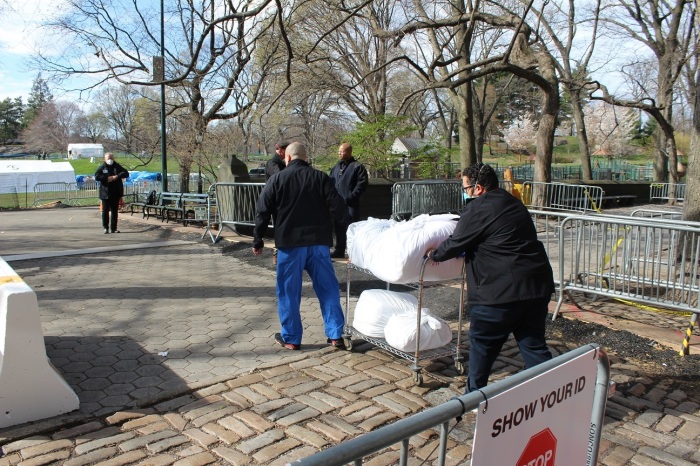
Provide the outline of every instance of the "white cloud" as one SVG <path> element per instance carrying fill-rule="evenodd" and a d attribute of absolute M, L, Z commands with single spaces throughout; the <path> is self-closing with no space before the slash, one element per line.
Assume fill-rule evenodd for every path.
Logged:
<path fill-rule="evenodd" d="M 40 24 L 60 11 L 68 2 L 64 0 L 54 0 L 49 2 L 45 0 L 25 0 L 21 2 L 11 2 L 11 9 L 6 9 L 2 15 L 3 25 L 0 29 L 0 79 L 3 85 L 0 89 L 0 100 L 8 97 L 12 98 L 22 96 L 25 101 L 29 93 L 33 81 L 38 71 L 29 69 L 28 60 L 34 52 L 35 44 L 41 40 L 42 34 Z"/>

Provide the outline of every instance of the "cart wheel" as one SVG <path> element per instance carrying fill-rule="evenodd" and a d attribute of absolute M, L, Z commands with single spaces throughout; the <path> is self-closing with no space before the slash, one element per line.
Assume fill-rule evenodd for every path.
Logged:
<path fill-rule="evenodd" d="M 422 386 L 423 384 L 423 376 L 421 372 L 414 372 L 413 381 L 414 379 L 414 384 L 417 386 Z"/>
<path fill-rule="evenodd" d="M 459 361 L 455 361 L 455 368 L 458 374 L 460 375 L 464 375 L 465 371 L 465 367 L 463 363 L 464 362 L 457 360 Z"/>
<path fill-rule="evenodd" d="M 348 351 L 352 351 L 353 347 L 353 343 L 351 338 L 344 338 L 344 342 L 346 350 Z"/>

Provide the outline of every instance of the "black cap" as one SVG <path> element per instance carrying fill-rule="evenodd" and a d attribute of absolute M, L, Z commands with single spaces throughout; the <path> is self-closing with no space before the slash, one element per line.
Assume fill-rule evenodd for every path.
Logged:
<path fill-rule="evenodd" d="M 289 146 L 289 142 L 285 141 L 280 141 L 275 144 L 275 147 L 278 149 L 285 149 Z"/>

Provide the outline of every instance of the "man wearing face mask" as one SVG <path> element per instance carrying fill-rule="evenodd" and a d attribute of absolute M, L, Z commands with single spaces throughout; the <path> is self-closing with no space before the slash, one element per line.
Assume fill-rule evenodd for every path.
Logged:
<path fill-rule="evenodd" d="M 428 251 L 427 256 L 435 262 L 441 262 L 464 254 L 467 262 L 467 291 L 470 308 L 470 337 L 469 370 L 466 392 L 474 391 L 486 386 L 491 369 L 503 345 L 512 332 L 517 342 L 527 369 L 552 358 L 545 339 L 545 325 L 549 302 L 554 291 L 553 272 L 543 244 L 538 240 L 536 230 L 526 207 L 511 194 L 500 188 L 497 176 L 492 167 L 477 162 L 464 171 L 463 186 L 465 197 L 472 198 L 462 212 L 453 234 L 435 249 Z"/>
<path fill-rule="evenodd" d="M 99 166 L 95 174 L 95 179 L 100 182 L 99 195 L 102 205 L 102 222 L 104 234 L 113 233 L 119 233 L 117 226 L 119 201 L 123 195 L 123 185 L 122 180 L 129 177 L 128 171 L 115 161 L 112 153 L 106 153 L 104 157 L 104 163 Z"/>

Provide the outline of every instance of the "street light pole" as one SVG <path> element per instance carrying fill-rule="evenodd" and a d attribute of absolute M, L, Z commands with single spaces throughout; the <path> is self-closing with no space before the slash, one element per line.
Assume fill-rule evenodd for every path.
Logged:
<path fill-rule="evenodd" d="M 167 192 L 168 188 L 167 171 L 166 133 L 165 93 L 164 74 L 164 36 L 164 0 L 160 0 L 160 20 L 161 26 L 160 49 L 161 57 L 163 61 L 163 74 L 160 87 L 160 112 L 161 134 L 161 153 L 162 175 L 162 192 Z"/>

